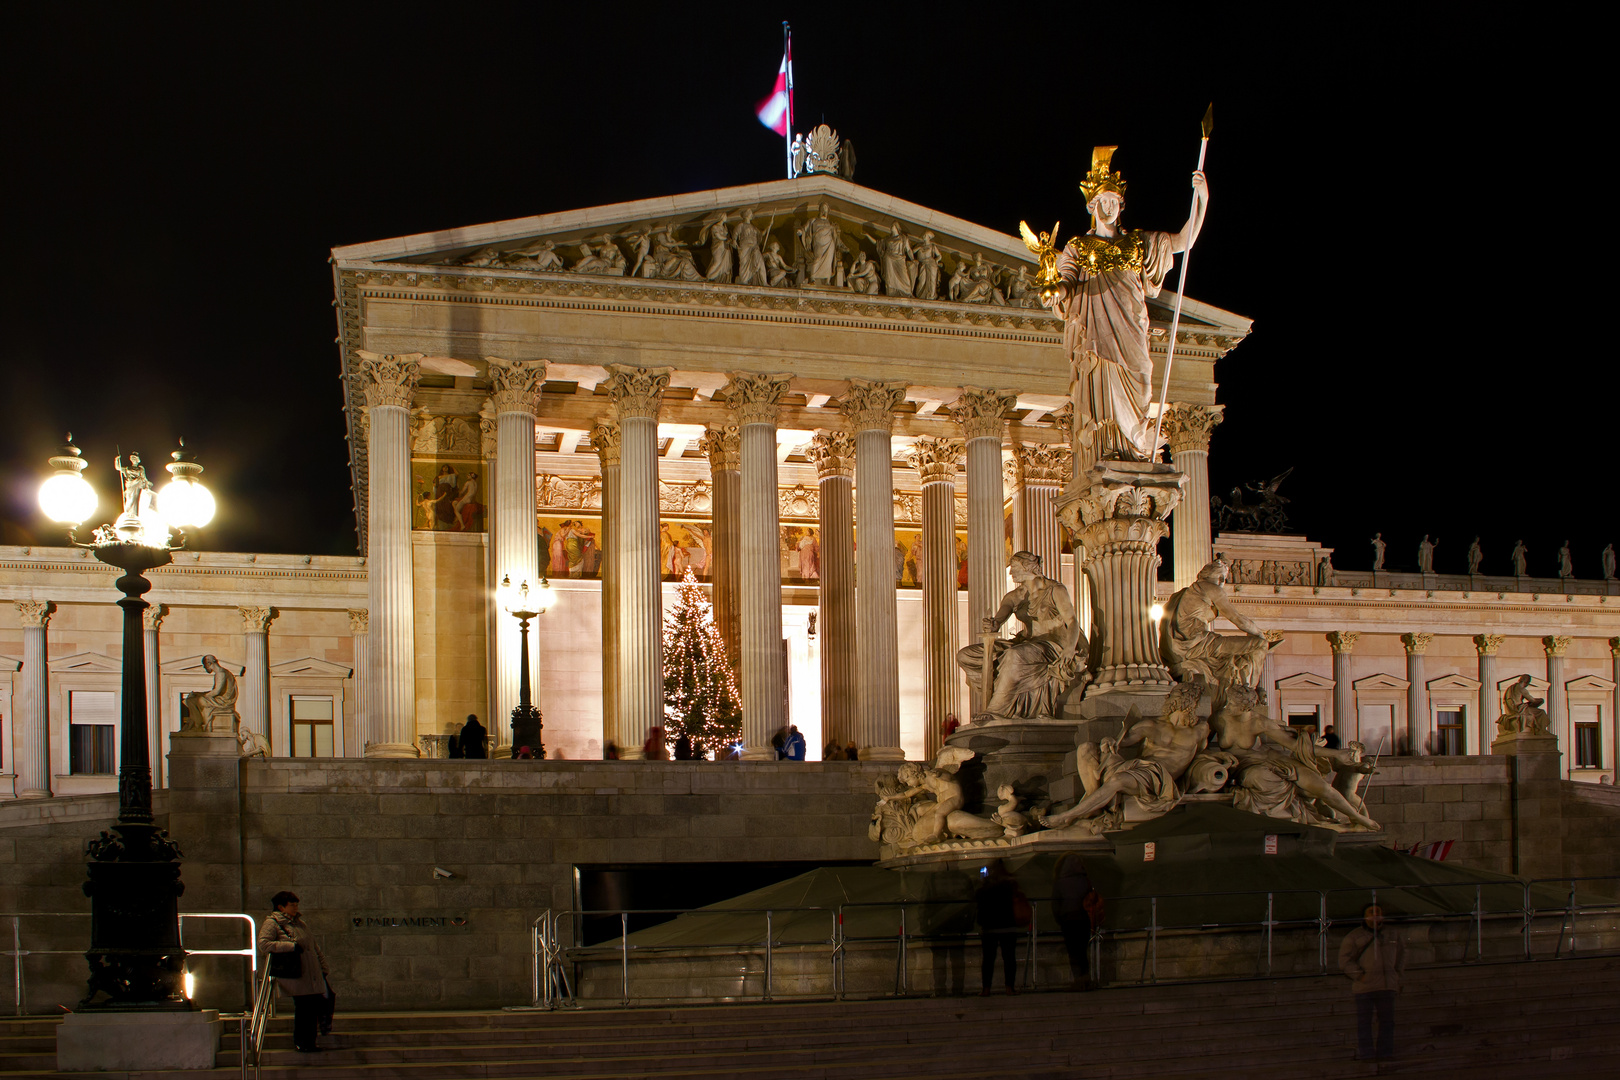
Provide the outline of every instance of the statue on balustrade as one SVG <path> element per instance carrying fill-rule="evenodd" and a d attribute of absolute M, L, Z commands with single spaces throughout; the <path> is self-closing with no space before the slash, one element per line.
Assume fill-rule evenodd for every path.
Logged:
<path fill-rule="evenodd" d="M 182 712 L 180 732 L 199 734 L 220 733 L 237 734 L 241 722 L 235 708 L 238 692 L 237 682 L 233 674 L 220 663 L 212 654 L 201 657 L 201 664 L 204 670 L 214 677 L 211 690 L 184 693 L 181 697 Z"/>
<path fill-rule="evenodd" d="M 1120 173 L 1109 171 L 1115 146 L 1094 148 L 1091 168 L 1081 185 L 1093 223 L 1086 235 L 1069 240 L 1057 262 L 1058 282 L 1043 288 L 1043 300 L 1064 322 L 1064 345 L 1071 364 L 1071 391 L 1077 423 L 1076 445 L 1090 447 L 1096 457 L 1142 461 L 1156 458 L 1149 408 L 1153 365 L 1148 346 L 1149 317 L 1146 300 L 1158 295 L 1178 253 L 1186 251 L 1196 239 L 1204 221 L 1208 199 L 1204 174 L 1193 173 L 1194 209 L 1181 231 L 1174 233 L 1125 230 L 1119 225 L 1126 185 Z"/>
<path fill-rule="evenodd" d="M 1014 615 L 1023 626 L 1011 639 L 992 641 L 992 691 L 987 710 L 973 717 L 976 722 L 999 718 L 1031 718 L 1056 716 L 1060 698 L 1085 677 L 1085 661 L 1090 649 L 1065 586 L 1042 574 L 1041 557 L 1025 550 L 1013 555 L 1007 567 L 1016 585 L 1003 599 L 995 615 L 983 619 L 981 633 L 995 633 Z M 984 701 L 984 642 L 959 649 L 956 660 L 965 673 L 977 701 Z"/>
<path fill-rule="evenodd" d="M 1175 678 L 1186 682 L 1198 673 L 1220 686 L 1258 686 L 1265 657 L 1273 644 L 1267 641 L 1262 629 L 1233 605 L 1224 588 L 1230 570 L 1224 560 L 1218 558 L 1200 570 L 1197 581 L 1170 597 L 1161 626 L 1161 655 Z M 1212 629 L 1212 623 L 1223 616 L 1244 632 L 1241 636 L 1220 634 Z"/>
<path fill-rule="evenodd" d="M 1550 735 L 1550 722 L 1547 712 L 1542 708 L 1546 699 L 1532 696 L 1530 689 L 1531 675 L 1523 674 L 1503 691 L 1501 713 L 1498 719 L 1498 734 Z"/>

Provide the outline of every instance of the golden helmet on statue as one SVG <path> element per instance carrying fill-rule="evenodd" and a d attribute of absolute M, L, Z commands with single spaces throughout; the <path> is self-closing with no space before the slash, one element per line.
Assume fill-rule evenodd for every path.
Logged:
<path fill-rule="evenodd" d="M 1127 184 L 1120 173 L 1109 171 L 1113 154 L 1119 148 L 1115 146 L 1100 146 L 1093 149 L 1091 169 L 1079 186 L 1086 197 L 1088 203 L 1102 192 L 1111 191 L 1123 198 Z"/>

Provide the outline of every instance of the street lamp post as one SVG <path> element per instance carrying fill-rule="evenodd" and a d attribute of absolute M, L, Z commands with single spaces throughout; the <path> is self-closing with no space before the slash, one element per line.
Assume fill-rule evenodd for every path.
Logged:
<path fill-rule="evenodd" d="M 555 601 L 555 591 L 544 576 L 538 590 L 531 596 L 526 580 L 514 589 L 508 575 L 503 575 L 500 591 L 502 607 L 519 620 L 521 637 L 519 703 L 511 712 L 513 758 L 517 758 L 522 747 L 529 747 L 536 758 L 543 759 L 545 755 L 542 738 L 543 716 L 540 710 L 532 704 L 528 644 L 529 621 L 544 613 Z"/>
<path fill-rule="evenodd" d="M 115 583 L 124 597 L 116 603 L 124 610 L 120 727 L 119 812 L 117 823 L 88 844 L 88 878 L 83 887 L 92 907 L 89 990 L 80 1007 L 152 1010 L 189 1010 L 183 990 L 184 953 L 179 940 L 178 899 L 182 892 L 179 847 L 153 823 L 142 615 L 149 605 L 142 597 L 151 587 L 144 572 L 171 563 L 171 552 L 183 546 L 182 529 L 204 525 L 213 515 L 213 498 L 196 479 L 202 470 L 180 446 L 166 467 L 173 478 L 162 492 L 155 492 L 136 453 L 114 459 L 121 478 L 123 509 L 112 524 L 95 528 L 93 543 L 79 543 L 73 532 L 96 511 L 96 495 L 82 474 L 86 464 L 68 434 L 68 445 L 49 461 L 56 471 L 40 488 L 40 506 L 51 519 L 69 526 L 69 537 L 101 561 L 125 571 Z M 181 542 L 170 545 L 172 531 Z"/>

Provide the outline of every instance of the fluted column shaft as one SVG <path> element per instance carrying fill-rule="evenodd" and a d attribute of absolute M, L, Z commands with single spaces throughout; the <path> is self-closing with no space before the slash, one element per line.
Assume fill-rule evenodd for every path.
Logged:
<path fill-rule="evenodd" d="M 1542 640 L 1546 656 L 1548 690 L 1547 697 L 1547 711 L 1552 734 L 1558 738 L 1560 747 L 1568 755 L 1564 767 L 1564 775 L 1568 777 L 1568 771 L 1573 761 L 1573 746 L 1569 721 L 1564 659 L 1567 648 L 1571 641 L 1570 636 L 1546 636 Z"/>
<path fill-rule="evenodd" d="M 958 712 L 961 678 L 956 661 L 958 646 L 957 605 L 958 594 L 955 530 L 956 473 L 963 446 L 956 440 L 927 437 L 917 440 L 911 460 L 921 477 L 923 546 L 920 573 L 924 604 L 923 623 L 925 675 L 924 756 L 934 759 L 943 741 L 943 726 L 946 716 Z"/>
<path fill-rule="evenodd" d="M 1428 716 L 1425 665 L 1425 653 L 1434 635 L 1425 633 L 1401 634 L 1401 639 L 1407 653 L 1407 731 L 1410 747 L 1406 752 L 1415 756 L 1432 752 L 1434 748 L 1430 740 L 1432 724 Z"/>
<path fill-rule="evenodd" d="M 903 760 L 900 744 L 897 620 L 894 555 L 892 447 L 892 409 L 904 399 L 903 385 L 853 380 L 843 406 L 856 436 L 857 564 L 857 610 L 860 686 L 856 736 L 861 760 Z"/>
<path fill-rule="evenodd" d="M 1212 545 L 1208 467 L 1208 449 L 1213 428 L 1221 422 L 1222 407 L 1176 403 L 1164 415 L 1164 433 L 1168 440 L 1174 466 L 1188 478 L 1184 497 L 1173 513 L 1171 521 L 1174 565 L 1174 588 L 1178 590 L 1193 584 L 1198 573 L 1212 558 Z"/>
<path fill-rule="evenodd" d="M 741 472 L 741 431 L 736 424 L 709 428 L 703 439 L 703 447 L 710 460 L 713 497 L 713 528 L 714 558 L 711 578 L 715 619 L 725 645 L 728 664 L 737 672 L 740 668 L 741 651 L 740 596 L 740 542 L 742 485 Z"/>
<path fill-rule="evenodd" d="M 622 747 L 623 741 L 620 694 L 619 633 L 619 561 L 616 556 L 620 542 L 621 486 L 621 433 L 616 423 L 601 423 L 591 431 L 591 443 L 598 453 L 602 479 L 602 503 L 601 550 L 609 554 L 601 563 L 601 583 L 600 602 L 602 665 L 602 736 L 604 749 L 609 742 Z"/>
<path fill-rule="evenodd" d="M 622 755 L 627 758 L 641 758 L 645 741 L 653 727 L 663 727 L 662 600 L 660 571 L 657 421 L 662 391 L 667 387 L 670 369 L 646 369 L 613 364 L 609 369 L 609 392 L 615 402 L 621 433 L 619 592 L 619 660 Z"/>
<path fill-rule="evenodd" d="M 397 356 L 361 352 L 361 376 L 367 400 L 368 454 L 368 606 L 377 625 L 372 658 L 372 707 L 366 735 L 365 755 L 369 757 L 416 757 L 416 710 L 413 561 L 411 543 L 410 407 L 419 374 L 420 354 Z"/>
<path fill-rule="evenodd" d="M 163 748 L 166 737 L 163 721 L 160 676 L 159 640 L 161 623 L 167 612 L 166 605 L 154 603 L 143 614 L 143 631 L 147 712 L 148 754 L 151 770 L 151 781 L 154 789 L 167 786 L 167 763 Z"/>
<path fill-rule="evenodd" d="M 1496 659 L 1498 650 L 1504 639 L 1503 635 L 1482 635 L 1473 638 L 1478 654 L 1479 703 L 1478 714 L 1478 754 L 1488 754 L 1495 737 L 1496 726 L 1500 713 L 1500 698 L 1496 690 L 1497 674 Z"/>
<path fill-rule="evenodd" d="M 23 628 L 23 654 L 14 713 L 15 722 L 21 735 L 21 753 L 17 769 L 18 797 L 23 798 L 43 798 L 52 795 L 49 740 L 47 627 L 55 606 L 48 601 L 19 601 L 17 605 Z"/>
<path fill-rule="evenodd" d="M 1608 759 L 1614 772 L 1614 781 L 1620 784 L 1620 636 L 1607 640 L 1611 649 L 1612 665 L 1612 679 L 1616 685 L 1613 695 L 1609 726 L 1605 742 Z"/>
<path fill-rule="evenodd" d="M 237 706 L 243 727 L 262 735 L 267 742 L 271 742 L 269 679 L 268 627 L 275 614 L 274 609 L 266 607 L 238 607 L 243 622 L 244 644 L 244 672 L 241 680 Z M 291 748 L 272 744 L 272 753 L 285 757 Z"/>
<path fill-rule="evenodd" d="M 1359 636 L 1359 632 L 1337 631 L 1326 634 L 1333 655 L 1332 666 L 1334 683 L 1333 696 L 1334 724 L 1343 741 L 1348 742 L 1351 738 L 1365 740 L 1359 729 L 1359 719 L 1355 713 L 1355 708 L 1351 661 L 1353 648 Z M 1368 754 L 1379 754 L 1378 746 L 1367 745 Z M 1394 751 L 1391 746 L 1386 752 Z"/>
<path fill-rule="evenodd" d="M 495 513 L 491 531 L 495 580 L 489 583 L 489 597 L 504 578 L 515 588 L 526 582 L 533 591 L 543 579 L 538 550 L 535 454 L 535 433 L 538 396 L 546 372 L 544 363 L 491 356 L 485 358 L 492 387 L 489 404 L 496 423 Z M 499 611 L 496 618 L 494 712 L 486 727 L 499 748 L 513 746 L 512 713 L 519 703 L 521 668 L 523 661 L 522 633 L 517 620 Z M 531 686 L 539 685 L 539 634 L 528 634 Z"/>
<path fill-rule="evenodd" d="M 810 452 L 817 464 L 819 481 L 820 575 L 818 594 L 818 633 L 820 638 L 823 739 L 841 746 L 857 738 L 856 720 L 859 680 L 856 646 L 855 583 L 855 546 L 852 481 L 855 455 L 853 437 L 846 432 L 818 432 L 813 438 Z"/>
<path fill-rule="evenodd" d="M 371 687 L 365 675 L 371 668 L 371 654 L 369 628 L 369 611 L 364 609 L 353 609 L 348 611 L 353 645 L 355 738 L 344 737 L 344 757 L 357 757 L 363 755 L 364 734 L 371 707 Z"/>
<path fill-rule="evenodd" d="M 741 693 L 745 760 L 776 760 L 771 735 L 787 723 L 785 712 L 786 675 L 782 644 L 780 536 L 776 442 L 777 403 L 789 385 L 790 376 L 733 374 L 723 392 L 740 430 L 741 511 L 739 532 L 740 548 Z"/>
<path fill-rule="evenodd" d="M 968 627 L 976 635 L 983 619 L 996 612 L 1006 591 L 1006 562 L 1004 548 L 1004 493 L 1001 446 L 1004 427 L 1003 413 L 1017 401 L 1011 392 L 965 387 L 951 413 L 963 428 L 966 451 L 969 607 Z M 974 712 L 981 710 L 984 703 L 974 702 Z"/>

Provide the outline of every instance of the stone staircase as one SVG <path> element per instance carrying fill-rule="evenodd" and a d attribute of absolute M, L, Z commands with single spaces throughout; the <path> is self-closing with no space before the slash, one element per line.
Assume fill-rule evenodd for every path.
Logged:
<path fill-rule="evenodd" d="M 1385 1076 L 1454 1080 L 1457 1075 L 1532 1079 L 1620 1075 L 1620 1044 L 1611 1037 L 1612 1019 L 1620 1001 L 1620 956 L 1552 962 L 1489 964 L 1414 972 L 1397 1006 L 1397 1061 L 1373 1064 L 1353 1061 L 1353 1005 L 1343 978 L 1324 977 L 980 997 L 521 1012 L 339 1013 L 337 1031 L 317 1056 L 292 1051 L 289 1018 L 273 1021 L 262 1075 L 273 1080 L 361 1080 L 450 1078 L 612 1080 L 637 1078 L 829 1080 L 1059 1080 L 1146 1077 L 1164 1080 L 1238 1076 L 1308 1080 Z M 38 1080 L 87 1075 L 54 1072 L 54 1018 L 0 1019 L 0 1080 Z M 235 1024 L 231 1021 L 216 1070 L 93 1074 L 112 1080 L 171 1080 L 238 1076 Z"/>

